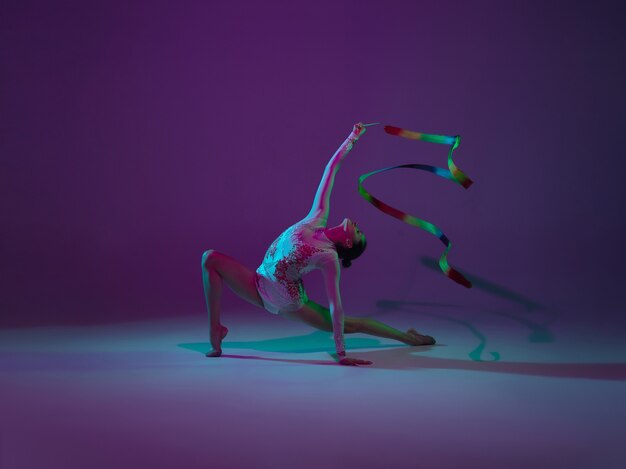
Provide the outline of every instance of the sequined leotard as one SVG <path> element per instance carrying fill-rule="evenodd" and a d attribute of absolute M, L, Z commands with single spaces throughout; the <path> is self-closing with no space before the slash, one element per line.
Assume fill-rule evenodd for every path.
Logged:
<path fill-rule="evenodd" d="M 263 261 L 256 271 L 256 287 L 263 301 L 265 309 L 277 315 L 281 311 L 294 311 L 302 307 L 308 299 L 302 281 L 302 276 L 316 268 L 322 268 L 327 262 L 336 262 L 338 257 L 334 245 L 324 234 L 325 225 L 321 219 L 312 218 L 303 220 L 293 225 L 283 232 L 270 246 L 266 253 Z"/>

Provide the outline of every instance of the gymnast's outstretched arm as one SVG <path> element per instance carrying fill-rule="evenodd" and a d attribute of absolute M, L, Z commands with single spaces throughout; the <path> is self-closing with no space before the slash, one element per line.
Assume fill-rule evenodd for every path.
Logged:
<path fill-rule="evenodd" d="M 366 130 L 362 123 L 358 123 L 353 128 L 353 130 L 346 140 L 341 145 L 329 161 L 326 166 L 314 199 L 312 207 L 306 218 L 323 218 L 325 224 L 327 223 L 330 207 L 330 196 L 333 188 L 335 176 L 340 167 L 343 160 L 353 147 L 353 145 Z"/>
<path fill-rule="evenodd" d="M 340 279 L 340 273 L 339 260 L 335 258 L 335 261 L 325 264 L 322 270 L 326 290 L 328 298 L 329 306 L 332 322 L 333 335 L 335 343 L 337 355 L 341 359 L 345 357 L 344 333 L 344 314 L 339 287 Z"/>
<path fill-rule="evenodd" d="M 371 361 L 354 358 L 346 356 L 344 336 L 345 317 L 342 304 L 339 286 L 340 280 L 340 272 L 339 259 L 335 257 L 334 262 L 328 262 L 321 268 L 328 297 L 330 314 L 331 314 L 333 336 L 335 344 L 337 356 L 341 365 L 345 365 L 354 366 L 371 364 Z"/>

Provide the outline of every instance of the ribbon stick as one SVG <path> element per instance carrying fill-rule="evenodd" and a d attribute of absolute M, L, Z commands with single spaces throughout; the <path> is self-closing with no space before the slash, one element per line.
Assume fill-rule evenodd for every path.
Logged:
<path fill-rule="evenodd" d="M 358 188 L 360 195 L 366 200 L 384 213 L 408 224 L 422 229 L 438 237 L 446 247 L 439 260 L 440 267 L 445 275 L 454 281 L 468 288 L 472 286 L 471 282 L 459 272 L 448 264 L 447 257 L 452 245 L 448 238 L 438 227 L 427 221 L 408 214 L 385 203 L 370 194 L 363 186 L 363 182 L 369 177 L 383 172 L 401 168 L 408 168 L 426 171 L 455 182 L 466 189 L 474 182 L 462 172 L 453 162 L 452 153 L 459 145 L 461 136 L 446 136 L 420 133 L 386 125 L 384 129 L 388 134 L 413 140 L 417 140 L 440 144 L 450 145 L 448 156 L 448 169 L 422 164 L 406 164 L 381 169 L 359 176 Z"/>

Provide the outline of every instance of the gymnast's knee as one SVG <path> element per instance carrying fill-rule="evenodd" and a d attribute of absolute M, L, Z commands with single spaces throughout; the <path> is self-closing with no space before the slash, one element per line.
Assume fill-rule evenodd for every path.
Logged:
<path fill-rule="evenodd" d="M 202 262 L 201 264 L 203 268 L 208 270 L 210 268 L 214 266 L 220 254 L 216 251 L 212 249 L 208 249 L 210 250 L 205 251 L 202 256 Z"/>

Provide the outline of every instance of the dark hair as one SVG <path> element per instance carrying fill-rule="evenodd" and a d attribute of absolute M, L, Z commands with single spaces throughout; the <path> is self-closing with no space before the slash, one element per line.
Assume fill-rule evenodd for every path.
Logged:
<path fill-rule="evenodd" d="M 347 248 L 340 244 L 335 245 L 337 252 L 338 256 L 342 261 L 343 267 L 348 268 L 351 266 L 351 261 L 357 258 L 365 251 L 367 244 L 365 237 L 363 237 L 361 241 L 353 244 L 352 248 Z"/>

